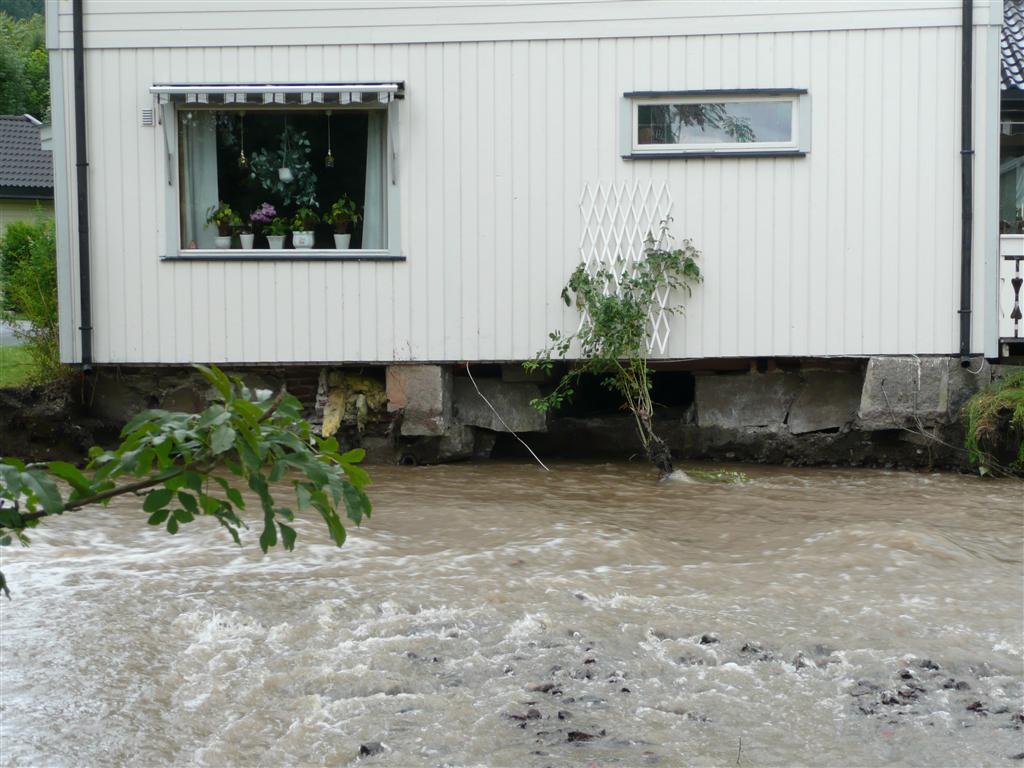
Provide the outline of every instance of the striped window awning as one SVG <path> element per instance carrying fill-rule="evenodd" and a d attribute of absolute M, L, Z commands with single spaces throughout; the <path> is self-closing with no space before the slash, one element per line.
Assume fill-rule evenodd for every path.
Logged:
<path fill-rule="evenodd" d="M 341 105 L 358 104 L 388 103 L 395 99 L 404 98 L 404 82 L 378 82 L 374 83 L 300 83 L 278 84 L 155 84 L 149 89 L 161 103 L 218 104 L 244 104 L 248 105 L 273 104 L 337 104 Z"/>

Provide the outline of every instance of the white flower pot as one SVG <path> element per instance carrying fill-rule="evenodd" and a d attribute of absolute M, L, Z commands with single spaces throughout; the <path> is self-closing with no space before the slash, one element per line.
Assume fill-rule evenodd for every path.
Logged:
<path fill-rule="evenodd" d="M 336 249 L 349 249 L 350 247 L 351 234 L 334 234 L 334 240 Z"/>
<path fill-rule="evenodd" d="M 231 236 L 217 236 L 214 240 L 215 248 L 220 249 L 229 249 L 231 246 Z"/>
<path fill-rule="evenodd" d="M 314 239 L 314 235 L 313 231 L 292 231 L 292 244 L 295 249 L 310 249 L 313 247 Z"/>
<path fill-rule="evenodd" d="M 284 248 L 285 235 L 267 235 L 268 244 L 270 249 L 279 250 Z"/>
<path fill-rule="evenodd" d="M 241 248 L 249 250 L 253 249 L 255 235 L 242 233 L 239 236 L 241 244 Z"/>

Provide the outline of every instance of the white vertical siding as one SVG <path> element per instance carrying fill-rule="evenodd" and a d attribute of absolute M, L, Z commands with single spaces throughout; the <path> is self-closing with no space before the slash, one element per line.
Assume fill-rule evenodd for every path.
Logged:
<path fill-rule="evenodd" d="M 702 251 L 706 280 L 674 322 L 667 357 L 789 356 L 952 353 L 956 351 L 959 261 L 958 28 L 934 27 L 658 37 L 216 48 L 119 48 L 87 51 L 95 357 L 98 362 L 279 362 L 526 359 L 542 346 L 552 328 L 575 329 L 576 315 L 559 301 L 560 287 L 576 263 L 580 221 L 576 204 L 583 183 L 654 179 L 668 182 L 675 202 L 674 235 L 691 238 Z M 148 85 L 162 81 L 328 81 L 404 79 L 408 98 L 400 105 L 399 163 L 402 263 L 215 263 L 159 261 L 165 230 L 166 163 L 161 128 L 141 128 L 138 111 L 152 105 Z M 811 150 L 807 157 L 625 161 L 619 157 L 618 104 L 624 90 L 807 87 L 811 103 Z M 985 250 L 995 202 L 987 190 L 994 159 L 982 140 L 993 135 L 998 91 L 977 89 L 978 184 L 975 348 L 982 349 L 988 300 Z M 993 77 L 995 27 L 978 31 L 978 79 Z M 63 305 L 74 313 L 77 278 L 73 263 L 61 272 Z M 65 319 L 62 336 L 65 359 L 77 359 L 77 320 Z M 66 131 L 71 136 L 70 52 L 59 52 L 64 60 Z"/>

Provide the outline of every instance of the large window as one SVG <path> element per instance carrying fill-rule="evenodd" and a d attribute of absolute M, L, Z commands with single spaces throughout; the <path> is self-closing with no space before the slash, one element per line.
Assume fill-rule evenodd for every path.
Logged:
<path fill-rule="evenodd" d="M 383 257 L 395 254 L 397 193 L 395 189 L 392 99 L 402 97 L 401 83 L 341 85 L 156 85 L 151 89 L 164 106 L 162 113 L 170 168 L 175 169 L 174 202 L 169 198 L 168 215 L 177 218 L 167 256 L 188 258 Z"/>
<path fill-rule="evenodd" d="M 806 130 L 806 93 L 795 89 L 785 91 L 638 93 L 625 93 L 625 107 L 628 117 L 628 146 L 624 146 L 627 157 L 659 156 L 767 154 L 796 154 L 806 151 L 806 137 L 800 134 Z"/>
<path fill-rule="evenodd" d="M 192 108 L 178 110 L 181 249 L 209 249 L 218 247 L 218 237 L 232 237 L 230 248 L 270 249 L 272 237 L 284 235 L 283 247 L 288 248 L 334 249 L 337 228 L 347 229 L 349 249 L 381 250 L 385 248 L 384 158 L 387 114 L 384 110 L 225 110 Z M 335 225 L 330 216 L 333 205 L 339 202 L 350 210 L 348 220 Z M 293 232 L 312 232 L 313 242 L 299 242 Z M 266 221 L 272 208 L 274 221 Z M 252 243 L 243 235 L 254 234 Z"/>

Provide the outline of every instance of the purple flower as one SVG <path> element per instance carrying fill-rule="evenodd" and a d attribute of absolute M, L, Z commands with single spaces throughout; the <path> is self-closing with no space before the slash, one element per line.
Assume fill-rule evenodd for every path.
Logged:
<path fill-rule="evenodd" d="M 274 206 L 264 201 L 257 210 L 251 213 L 250 220 L 255 223 L 262 224 L 267 224 L 277 216 L 277 212 Z"/>

